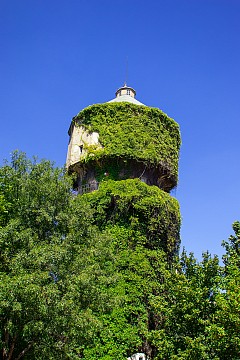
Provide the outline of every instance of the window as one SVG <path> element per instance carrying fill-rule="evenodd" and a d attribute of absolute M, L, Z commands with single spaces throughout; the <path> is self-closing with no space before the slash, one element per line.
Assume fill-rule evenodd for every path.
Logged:
<path fill-rule="evenodd" d="M 127 95 L 130 95 L 130 89 L 127 89 Z M 142 359 L 138 358 L 140 359 L 138 360 L 144 360 Z"/>
<path fill-rule="evenodd" d="M 79 146 L 80 150 L 80 153 L 82 153 L 83 149 L 83 145 L 81 145 Z"/>

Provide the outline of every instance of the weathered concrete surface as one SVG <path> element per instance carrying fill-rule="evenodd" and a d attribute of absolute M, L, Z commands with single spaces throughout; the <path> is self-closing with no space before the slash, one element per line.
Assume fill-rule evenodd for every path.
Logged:
<path fill-rule="evenodd" d="M 89 133 L 83 126 L 78 126 L 75 125 L 72 127 L 72 131 L 70 135 L 70 141 L 68 147 L 68 151 L 66 164 L 67 168 L 83 159 L 87 154 L 87 148 L 90 146 L 95 145 L 101 147 L 99 148 L 103 147 L 99 144 L 99 134 L 96 132 Z"/>

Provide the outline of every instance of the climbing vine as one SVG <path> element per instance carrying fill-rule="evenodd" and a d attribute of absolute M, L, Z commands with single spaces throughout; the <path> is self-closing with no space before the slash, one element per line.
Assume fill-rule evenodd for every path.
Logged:
<path fill-rule="evenodd" d="M 94 131 L 99 133 L 99 141 L 103 148 L 95 147 L 89 148 L 88 156 L 83 159 L 85 163 L 94 160 L 105 158 L 109 156 L 125 159 L 132 159 L 157 166 L 165 167 L 177 180 L 178 172 L 178 165 L 179 149 L 181 141 L 180 138 L 179 126 L 174 120 L 170 118 L 159 109 L 124 102 L 120 103 L 110 103 L 98 104 L 90 106 L 81 111 L 73 120 L 73 124 L 77 126 L 83 126 L 90 132 Z"/>
<path fill-rule="evenodd" d="M 180 242 L 179 233 L 181 219 L 180 214 L 178 201 L 165 192 L 155 186 L 149 186 L 137 179 L 129 179 L 127 180 L 118 181 L 110 180 L 101 182 L 98 191 L 86 194 L 81 197 L 83 201 L 88 203 L 94 211 L 95 222 L 99 228 L 103 230 L 117 225 L 125 228 L 131 233 L 130 240 L 131 244 L 125 244 L 133 248 L 139 244 L 139 240 L 142 245 L 150 249 L 163 249 L 170 257 L 178 251 Z"/>

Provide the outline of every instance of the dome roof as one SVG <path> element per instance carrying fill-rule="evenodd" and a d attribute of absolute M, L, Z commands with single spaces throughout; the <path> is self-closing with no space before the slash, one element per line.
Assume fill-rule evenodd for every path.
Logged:
<path fill-rule="evenodd" d="M 136 91 L 131 87 L 127 86 L 126 82 L 123 87 L 119 88 L 116 92 L 116 97 L 108 102 L 110 103 L 113 102 L 129 102 L 138 105 L 145 105 L 139 101 L 135 99 Z"/>

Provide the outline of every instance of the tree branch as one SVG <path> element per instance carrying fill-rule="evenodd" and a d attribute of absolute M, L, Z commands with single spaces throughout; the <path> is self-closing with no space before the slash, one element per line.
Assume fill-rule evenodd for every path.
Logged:
<path fill-rule="evenodd" d="M 18 360 L 24 356 L 26 352 L 30 349 L 34 342 L 35 341 L 31 341 L 25 349 L 23 350 L 22 351 L 15 360 Z"/>
<path fill-rule="evenodd" d="M 9 352 L 7 359 L 7 360 L 11 360 L 14 349 L 17 336 L 15 335 L 13 338 Z"/>

